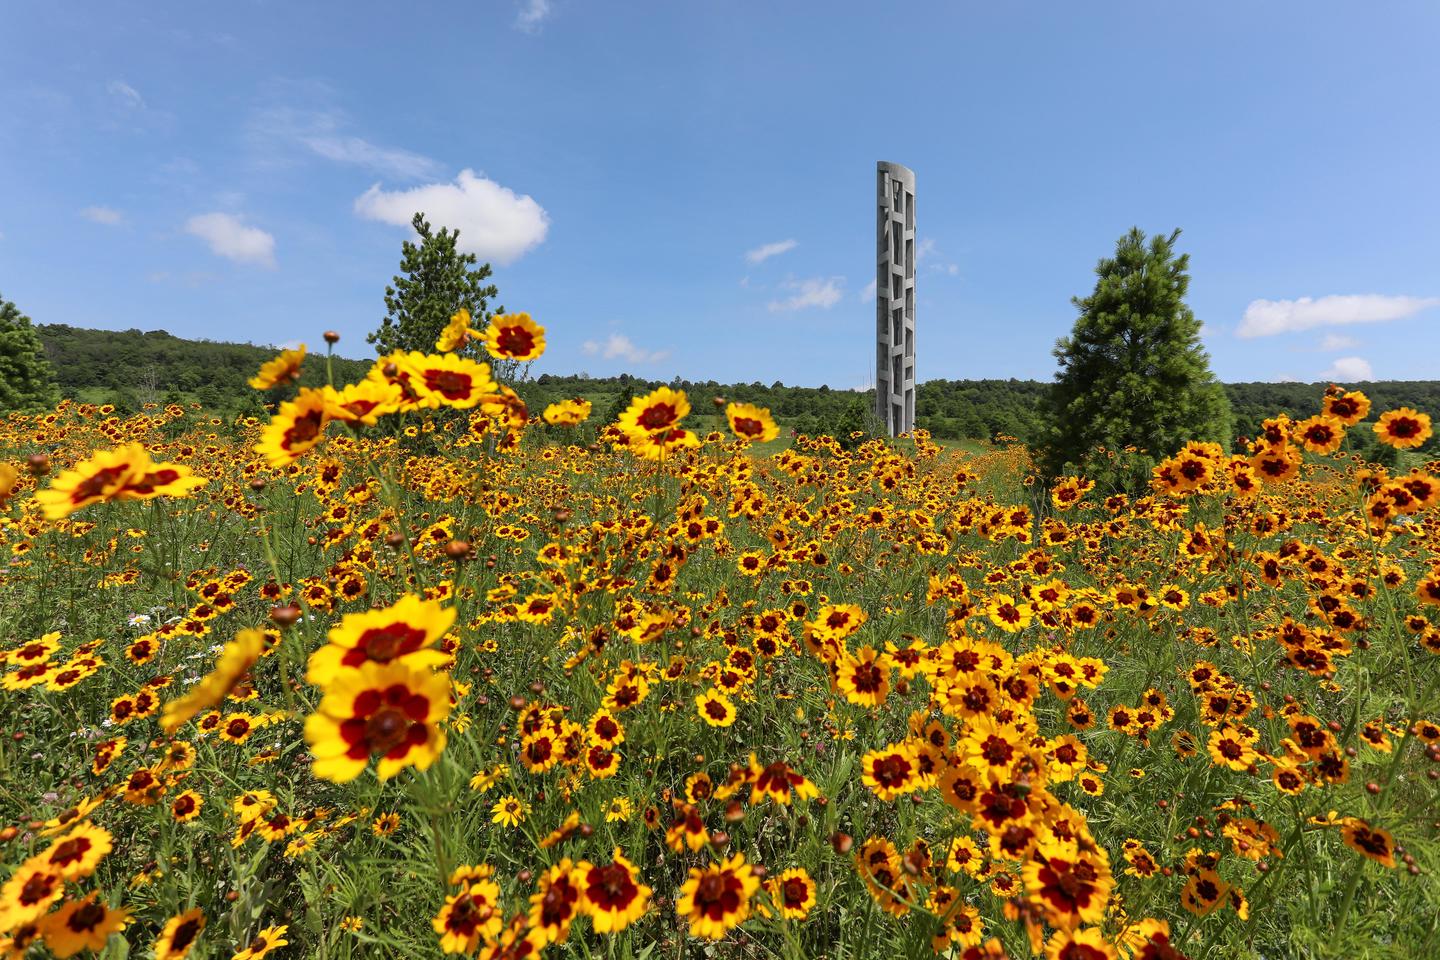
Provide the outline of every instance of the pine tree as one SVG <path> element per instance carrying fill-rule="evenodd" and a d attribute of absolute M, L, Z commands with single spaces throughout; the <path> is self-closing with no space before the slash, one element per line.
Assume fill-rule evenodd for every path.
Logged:
<path fill-rule="evenodd" d="M 463 307 L 470 311 L 474 328 L 483 329 L 491 314 L 486 312 L 487 301 L 498 296 L 498 287 L 484 282 L 492 275 L 489 263 L 470 269 L 477 261 L 476 255 L 457 251 L 458 230 L 433 232 L 423 213 L 416 213 L 411 223 L 420 239 L 418 244 L 408 240 L 403 243 L 401 269 L 384 292 L 387 312 L 380 327 L 366 338 L 382 356 L 396 350 L 433 352 L 437 338 L 453 314 Z M 472 341 L 467 350 L 476 351 L 479 347 Z"/>
<path fill-rule="evenodd" d="M 0 412 L 35 412 L 52 407 L 61 400 L 53 369 L 45 354 L 43 345 L 29 317 L 20 312 L 15 304 L 0 298 Z"/>
<path fill-rule="evenodd" d="M 1188 288 L 1188 255 L 1176 255 L 1174 247 L 1181 231 L 1149 239 L 1136 227 L 1118 241 L 1115 257 L 1100 260 L 1093 294 L 1072 301 L 1080 312 L 1070 336 L 1059 340 L 1054 352 L 1060 368 L 1046 398 L 1046 420 L 1038 460 L 1048 477 L 1076 471 L 1115 488 L 1135 490 L 1144 485 L 1154 464 L 1190 440 L 1218 442 L 1228 450 L 1233 424 L 1228 398 L 1209 368 L 1209 357 L 1200 342 L 1200 323 L 1183 300 Z"/>

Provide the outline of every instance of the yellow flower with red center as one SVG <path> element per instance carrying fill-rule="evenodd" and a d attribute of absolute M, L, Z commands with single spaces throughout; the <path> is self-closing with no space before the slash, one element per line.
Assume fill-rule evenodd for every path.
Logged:
<path fill-rule="evenodd" d="M 1397 449 L 1412 449 L 1422 446 L 1432 435 L 1431 417 L 1406 406 L 1383 414 L 1373 428 L 1380 442 Z"/>
<path fill-rule="evenodd" d="M 616 846 L 611 864 L 596 865 L 583 861 L 577 865 L 575 877 L 582 893 L 581 908 L 591 919 L 594 930 L 598 933 L 617 933 L 638 919 L 647 909 L 652 888 L 639 882 L 635 866 L 623 856 L 622 849 Z"/>
<path fill-rule="evenodd" d="M 333 419 L 354 425 L 370 426 L 377 423 L 380 417 L 397 411 L 402 403 L 403 395 L 400 386 L 385 379 L 366 379 L 336 391 L 326 386 L 323 393 L 326 403 L 326 411 Z"/>
<path fill-rule="evenodd" d="M 1308 418 L 1294 425 L 1295 439 L 1307 450 L 1315 454 L 1328 455 L 1338 449 L 1344 439 L 1345 427 L 1340 421 L 1322 414 Z"/>
<path fill-rule="evenodd" d="M 783 761 L 776 761 L 763 767 L 759 765 L 756 755 L 752 752 L 749 759 L 750 804 L 757 805 L 767 798 L 780 805 L 789 805 L 793 797 L 803 800 L 818 796 L 818 787 Z"/>
<path fill-rule="evenodd" d="M 114 450 L 100 451 L 55 478 L 48 488 L 36 492 L 33 499 L 42 506 L 46 518 L 52 520 L 61 519 L 86 506 L 111 499 L 128 483 L 139 479 L 151 464 L 149 455 L 140 444 L 131 444 Z"/>
<path fill-rule="evenodd" d="M 276 414 L 261 432 L 261 437 L 254 450 L 266 458 L 272 467 L 283 467 L 295 462 L 306 453 L 320 444 L 324 438 L 325 429 L 331 419 L 326 391 L 306 388 L 301 390 L 294 400 L 283 403 Z"/>
<path fill-rule="evenodd" d="M 779 436 L 779 427 L 774 421 L 768 409 L 746 403 L 729 403 L 726 408 L 726 416 L 732 432 L 739 439 L 750 442 L 768 442 Z"/>
<path fill-rule="evenodd" d="M 917 755 L 913 745 L 907 741 L 868 752 L 861 758 L 862 780 L 882 801 L 891 801 L 918 788 L 921 784 L 922 776 Z"/>
<path fill-rule="evenodd" d="M 45 915 L 51 905 L 62 897 L 64 890 L 64 879 L 61 871 L 31 859 L 20 866 L 0 889 L 0 930 L 12 930 L 25 924 L 33 923 Z"/>
<path fill-rule="evenodd" d="M 251 387 L 257 390 L 264 390 L 291 383 L 298 379 L 303 361 L 306 354 L 306 345 L 300 344 L 297 348 L 284 350 L 276 357 L 264 363 L 255 377 L 251 378 L 248 382 Z"/>
<path fill-rule="evenodd" d="M 816 619 L 805 624 L 805 628 L 807 643 L 815 643 L 840 642 L 859 630 L 867 620 L 867 614 L 861 607 L 851 604 L 835 604 L 820 607 L 816 612 Z"/>
<path fill-rule="evenodd" d="M 668 387 L 660 387 L 649 394 L 635 398 L 627 409 L 620 416 L 617 422 L 621 429 L 628 434 L 638 434 L 651 435 L 676 429 L 683 418 L 690 413 L 691 408 L 684 392 L 672 390 Z"/>
<path fill-rule="evenodd" d="M 451 316 L 439 335 L 434 348 L 441 352 L 451 352 L 463 349 L 472 337 L 479 338 L 484 335 L 471 327 L 472 317 L 468 309 L 462 308 Z"/>
<path fill-rule="evenodd" d="M 1065 845 L 1047 843 L 1042 845 L 1026 862 L 1023 870 L 1026 890 L 1031 902 L 1039 906 L 1052 926 L 1069 930 L 1083 923 L 1095 924 L 1101 922 L 1105 915 L 1113 883 L 1107 855 L 1103 849 L 1088 852 Z"/>
<path fill-rule="evenodd" d="M 1030 604 L 1020 601 L 1007 594 L 997 593 L 991 597 L 986 607 L 986 612 L 990 621 L 1008 633 L 1018 632 L 1030 624 L 1034 615 L 1034 609 Z"/>
<path fill-rule="evenodd" d="M 772 904 L 779 915 L 787 919 L 803 920 L 807 917 L 817 902 L 817 886 L 804 867 L 790 868 L 777 876 L 765 880 L 765 885 Z"/>
<path fill-rule="evenodd" d="M 559 863 L 548 868 L 539 878 L 536 891 L 530 898 L 529 925 L 543 935 L 545 943 L 565 943 L 568 939 L 572 922 L 581 911 L 582 893 L 577 868 L 569 858 L 563 858 Z"/>
<path fill-rule="evenodd" d="M 1215 764 L 1239 771 L 1246 770 L 1255 763 L 1258 755 L 1251 745 L 1255 742 L 1255 738 L 1245 731 L 1230 725 L 1226 725 L 1210 732 L 1208 746 L 1208 752 Z"/>
<path fill-rule="evenodd" d="M 708 725 L 716 727 L 728 727 L 734 723 L 736 716 L 736 710 L 733 703 L 724 693 L 712 687 L 695 698 L 697 713 Z"/>
<path fill-rule="evenodd" d="M 1094 927 L 1076 930 L 1057 930 L 1045 944 L 1045 960 L 1118 960 L 1120 954 L 1105 938 L 1101 930 Z"/>
<path fill-rule="evenodd" d="M 390 607 L 345 615 L 339 624 L 328 632 L 328 644 L 315 651 L 309 659 L 306 680 L 313 684 L 326 686 L 342 671 L 357 669 L 367 663 L 387 664 L 394 662 L 417 668 L 432 668 L 447 663 L 449 655 L 434 647 L 454 623 L 457 611 L 414 594 L 407 594 Z"/>
<path fill-rule="evenodd" d="M 490 940 L 500 933 L 504 924 L 499 902 L 500 892 L 498 884 L 488 879 L 476 879 L 448 898 L 437 915 L 432 919 L 432 928 L 440 937 L 440 949 L 446 953 L 474 954 L 482 940 Z"/>
<path fill-rule="evenodd" d="M 67 881 L 76 881 L 92 874 L 100 862 L 112 849 L 112 835 L 106 830 L 86 821 L 77 825 L 66 835 L 55 840 L 53 844 L 35 859 L 48 869 L 57 872 Z"/>
<path fill-rule="evenodd" d="M 306 718 L 304 733 L 315 759 L 313 769 L 318 778 L 344 783 L 360 775 L 373 756 L 379 759 L 376 772 L 380 780 L 388 779 L 407 766 L 428 769 L 444 748 L 446 736 L 440 725 L 451 710 L 449 677 L 397 663 L 365 663 L 357 670 L 340 671 L 328 687 L 315 713 Z"/>
<path fill-rule="evenodd" d="M 528 313 L 502 314 L 492 318 L 484 334 L 485 347 L 491 357 L 524 362 L 539 358 L 545 350 L 545 329 L 533 321 Z"/>
<path fill-rule="evenodd" d="M 166 703 L 160 723 L 161 728 L 167 735 L 173 733 L 201 711 L 215 707 L 225 699 L 263 653 L 267 644 L 266 634 L 261 629 L 241 630 L 222 650 L 214 669 L 181 698 Z"/>
<path fill-rule="evenodd" d="M 98 952 L 104 950 L 111 935 L 124 929 L 129 921 L 129 910 L 114 909 L 98 899 L 98 892 L 92 892 L 81 900 L 68 902 L 56 912 L 45 917 L 40 924 L 41 934 L 50 950 L 59 958 L 68 958 L 83 950 Z"/>
<path fill-rule="evenodd" d="M 761 885 L 743 854 L 736 854 L 720 864 L 691 868 L 676 905 L 677 914 L 687 919 L 691 935 L 714 940 L 722 939 L 728 932 L 749 918 L 751 898 Z"/>
<path fill-rule="evenodd" d="M 1389 832 L 1371 825 L 1362 819 L 1354 817 L 1349 817 L 1341 821 L 1342 838 L 1346 845 L 1362 855 L 1388 868 L 1396 867 L 1394 839 Z"/>
<path fill-rule="evenodd" d="M 435 408 L 446 406 L 458 409 L 467 409 L 498 393 L 499 387 L 492 378 L 488 365 L 452 354 L 428 355 L 413 352 L 404 356 L 403 366 L 420 405 Z"/>
<path fill-rule="evenodd" d="M 883 705 L 889 693 L 891 664 L 888 656 L 867 645 L 859 649 L 854 656 L 841 655 L 836 662 L 836 686 L 849 702 L 866 707 L 874 708 Z"/>
<path fill-rule="evenodd" d="M 200 907 L 194 907 L 168 920 L 156 940 L 154 946 L 155 960 L 185 960 L 206 925 L 206 919 Z"/>
<path fill-rule="evenodd" d="M 542 416 L 546 423 L 557 426 L 574 426 L 586 421 L 592 412 L 592 404 L 588 401 L 581 399 L 572 399 L 548 405 L 543 412 Z"/>
<path fill-rule="evenodd" d="M 1341 392 L 1328 392 L 1323 401 L 1323 414 L 1335 419 L 1347 427 L 1352 427 L 1364 419 L 1370 410 L 1371 402 L 1363 392 L 1357 391 Z"/>

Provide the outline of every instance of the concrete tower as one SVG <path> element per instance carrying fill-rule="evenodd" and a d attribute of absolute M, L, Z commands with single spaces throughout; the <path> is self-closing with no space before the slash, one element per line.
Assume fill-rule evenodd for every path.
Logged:
<path fill-rule="evenodd" d="M 876 360 L 876 412 L 891 436 L 913 430 L 915 406 L 915 212 L 915 177 L 912 171 L 898 164 L 879 161 L 877 168 L 877 266 L 876 283 L 877 337 Z"/>

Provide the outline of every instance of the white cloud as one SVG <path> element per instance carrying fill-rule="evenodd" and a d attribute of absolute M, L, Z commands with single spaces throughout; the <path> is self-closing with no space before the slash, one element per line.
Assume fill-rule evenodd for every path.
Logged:
<path fill-rule="evenodd" d="M 669 351 L 647 351 L 637 345 L 626 336 L 612 332 L 603 343 L 593 340 L 583 342 L 581 349 L 586 356 L 600 356 L 607 360 L 620 359 L 637 364 L 661 362 L 669 357 Z"/>
<path fill-rule="evenodd" d="M 863 302 L 873 302 L 876 296 L 878 284 L 876 279 L 872 279 L 866 285 L 860 293 L 860 300 Z"/>
<path fill-rule="evenodd" d="M 1386 322 L 1405 318 L 1440 304 L 1440 298 L 1429 298 L 1369 294 L 1359 295 L 1328 296 L 1317 298 L 1304 297 L 1294 300 L 1254 300 L 1247 307 L 1236 335 L 1249 338 L 1301 331 L 1318 327 L 1366 323 Z"/>
<path fill-rule="evenodd" d="M 839 302 L 842 297 L 843 277 L 832 277 L 827 279 L 815 278 L 799 281 L 788 281 L 783 286 L 787 289 L 796 291 L 793 295 L 783 300 L 770 301 L 767 308 L 773 312 L 791 311 L 815 307 L 827 309 Z"/>
<path fill-rule="evenodd" d="M 918 242 L 915 253 L 915 258 L 917 266 L 929 257 L 939 253 L 933 238 L 925 237 Z M 926 269 L 931 273 L 942 273 L 949 276 L 959 276 L 959 266 L 952 262 L 931 262 Z"/>
<path fill-rule="evenodd" d="M 1353 348 L 1359 345 L 1360 341 L 1355 338 L 1338 334 L 1328 334 L 1322 340 L 1318 350 L 1325 352 L 1339 351 Z"/>
<path fill-rule="evenodd" d="M 120 211 L 104 206 L 90 206 L 81 210 L 80 215 L 86 219 L 98 224 L 107 225 L 118 225 L 124 222 L 124 216 Z"/>
<path fill-rule="evenodd" d="M 126 82 L 119 80 L 112 80 L 107 83 L 106 90 L 124 106 L 130 109 L 141 109 L 145 108 L 145 102 L 140 93 Z"/>
<path fill-rule="evenodd" d="M 787 239 L 782 241 L 765 244 L 746 252 L 745 259 L 752 264 L 758 264 L 769 258 L 788 252 L 798 246 L 798 242 L 793 239 Z"/>
<path fill-rule="evenodd" d="M 213 212 L 192 217 L 185 224 L 184 231 L 205 241 L 214 254 L 243 263 L 253 263 L 273 268 L 276 264 L 274 256 L 275 241 L 272 235 L 256 227 L 246 226 L 239 218 L 227 213 Z"/>
<path fill-rule="evenodd" d="M 538 33 L 544 21 L 548 19 L 553 13 L 551 0 L 522 0 L 515 24 L 516 28 L 527 33 Z"/>
<path fill-rule="evenodd" d="M 543 241 L 548 231 L 549 219 L 544 209 L 529 195 L 521 196 L 491 180 L 466 169 L 462 170 L 454 183 L 432 184 L 401 191 L 384 191 L 377 183 L 354 201 L 356 215 L 400 226 L 408 226 L 416 212 L 423 212 L 432 225 L 460 230 L 459 247 L 484 259 L 506 264 L 512 262 Z"/>
<path fill-rule="evenodd" d="M 275 107 L 260 111 L 250 119 L 248 132 L 252 142 L 268 163 L 282 158 L 286 150 L 298 146 L 315 155 L 331 161 L 358 166 L 386 176 L 410 180 L 433 178 L 443 175 L 444 166 L 434 159 L 406 149 L 377 144 L 346 132 L 348 121 L 344 113 L 337 110 L 305 110 L 286 107 Z"/>
<path fill-rule="evenodd" d="M 1331 368 L 1319 374 L 1319 379 L 1345 383 L 1365 382 L 1374 380 L 1373 370 L 1370 362 L 1360 357 L 1341 357 L 1334 361 Z"/>

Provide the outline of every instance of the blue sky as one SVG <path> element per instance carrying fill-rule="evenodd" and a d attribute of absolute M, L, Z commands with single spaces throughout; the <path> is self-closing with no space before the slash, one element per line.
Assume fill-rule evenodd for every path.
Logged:
<path fill-rule="evenodd" d="M 1094 264 L 1132 224 L 1152 233 L 1181 226 L 1193 273 L 1190 298 L 1223 379 L 1430 379 L 1440 375 L 1439 5 L 1430 2 L 932 3 L 487 0 L 448 3 L 116 0 L 102 5 L 9 0 L 0 16 L 0 293 L 38 321 L 316 347 L 325 328 L 342 332 L 342 354 L 365 356 L 414 206 L 451 225 L 494 265 L 503 303 L 548 326 L 551 346 L 536 371 L 859 386 L 873 378 L 874 162 L 902 162 L 917 172 L 919 378 L 1051 377 L 1053 342 L 1074 322 L 1070 297 L 1091 290 Z"/>

